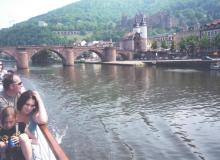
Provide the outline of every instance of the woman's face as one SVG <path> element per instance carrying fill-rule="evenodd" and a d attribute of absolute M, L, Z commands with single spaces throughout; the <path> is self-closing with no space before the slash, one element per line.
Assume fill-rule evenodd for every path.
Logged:
<path fill-rule="evenodd" d="M 14 116 L 10 116 L 6 118 L 5 117 L 4 125 L 3 123 L 3 128 L 8 129 L 10 129 L 14 127 L 16 123 L 16 120 Z"/>
<path fill-rule="evenodd" d="M 22 108 L 21 112 L 26 115 L 30 114 L 35 108 L 36 107 L 35 104 L 35 100 L 31 98 L 29 99 L 28 99 Z"/>

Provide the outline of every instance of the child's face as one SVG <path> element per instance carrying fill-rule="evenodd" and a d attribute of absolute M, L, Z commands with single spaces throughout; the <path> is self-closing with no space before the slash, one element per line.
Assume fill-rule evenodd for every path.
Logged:
<path fill-rule="evenodd" d="M 6 118 L 4 123 L 3 126 L 5 129 L 10 129 L 14 127 L 16 123 L 16 121 L 15 117 L 11 116 L 10 116 Z"/>

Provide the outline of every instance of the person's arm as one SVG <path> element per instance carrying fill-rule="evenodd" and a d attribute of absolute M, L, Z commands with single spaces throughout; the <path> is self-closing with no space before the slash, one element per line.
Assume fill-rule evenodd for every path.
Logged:
<path fill-rule="evenodd" d="M 32 134 L 28 128 L 27 126 L 25 129 L 25 132 L 28 136 L 32 144 L 38 144 L 38 140 L 35 136 L 35 135 Z"/>
<path fill-rule="evenodd" d="M 33 118 L 36 123 L 39 124 L 47 124 L 48 122 L 48 118 L 46 110 L 43 102 L 38 92 L 34 91 L 34 93 L 38 102 L 39 110 L 35 113 L 33 114 Z"/>

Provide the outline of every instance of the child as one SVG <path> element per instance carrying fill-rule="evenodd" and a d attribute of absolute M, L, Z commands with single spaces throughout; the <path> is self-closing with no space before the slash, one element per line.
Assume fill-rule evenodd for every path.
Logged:
<path fill-rule="evenodd" d="M 13 160 L 17 159 L 22 160 L 31 160 L 32 158 L 32 151 L 31 142 L 33 143 L 37 143 L 37 140 L 34 135 L 31 134 L 28 130 L 25 123 L 20 122 L 16 124 L 16 112 L 14 108 L 9 106 L 5 108 L 4 108 L 1 113 L 1 119 L 2 127 L 0 130 L 0 148 L 2 152 L 0 160 L 4 159 L 4 155 L 7 160 Z"/>

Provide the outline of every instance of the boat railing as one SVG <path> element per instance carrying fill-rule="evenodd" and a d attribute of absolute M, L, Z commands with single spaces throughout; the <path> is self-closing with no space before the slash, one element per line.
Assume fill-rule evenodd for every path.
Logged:
<path fill-rule="evenodd" d="M 42 124 L 44 125 L 38 125 L 40 129 L 47 141 L 49 145 L 57 160 L 69 160 L 69 159 L 61 147 L 56 140 L 52 134 L 49 130 L 47 124 Z"/>

